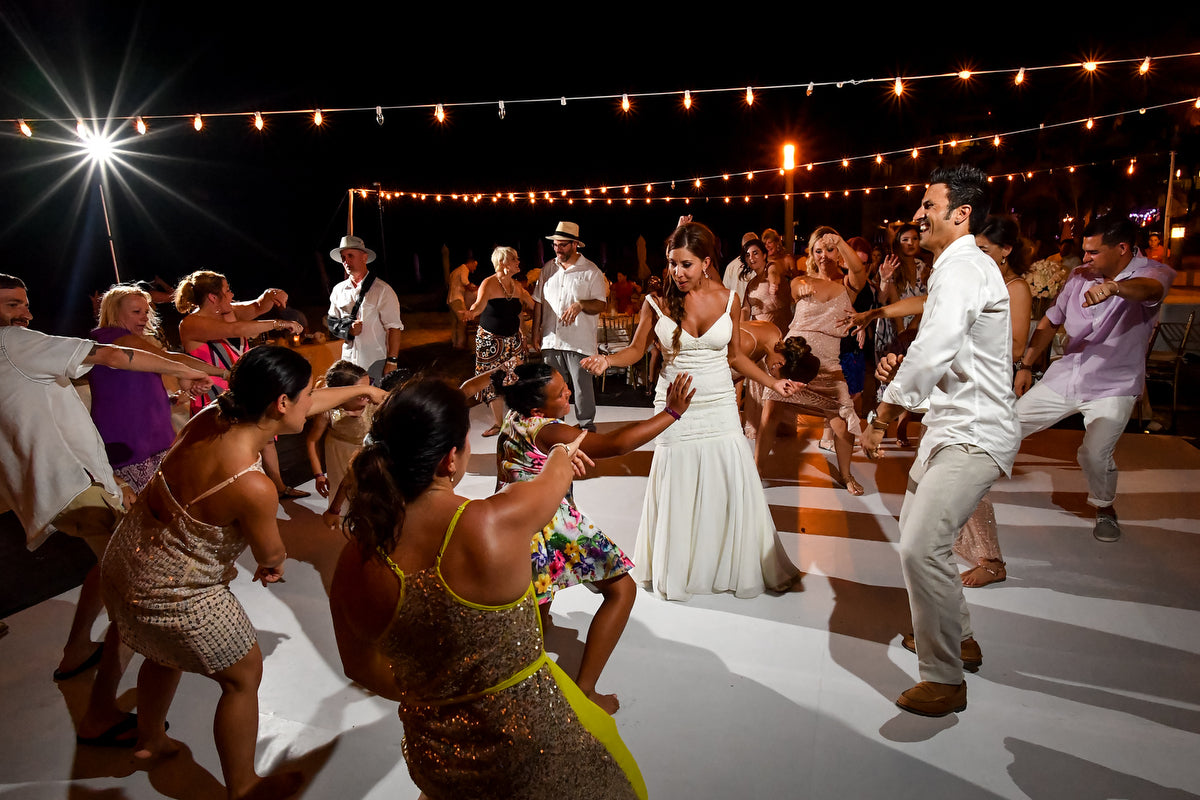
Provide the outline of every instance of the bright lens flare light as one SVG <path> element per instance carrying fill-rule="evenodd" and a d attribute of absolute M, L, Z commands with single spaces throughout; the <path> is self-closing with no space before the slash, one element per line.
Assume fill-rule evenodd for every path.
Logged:
<path fill-rule="evenodd" d="M 33 134 L 30 126 L 26 123 L 24 119 L 19 119 L 19 129 L 22 134 L 28 138 L 31 138 Z"/>
<path fill-rule="evenodd" d="M 785 144 L 783 150 L 783 168 L 790 171 L 795 168 L 795 144 Z"/>
<path fill-rule="evenodd" d="M 147 128 L 146 124 L 141 116 L 138 116 L 135 123 L 137 131 L 139 135 L 143 135 L 147 132 Z"/>
<path fill-rule="evenodd" d="M 113 154 L 114 148 L 112 141 L 100 135 L 94 135 L 85 140 L 83 146 L 90 160 L 96 163 L 105 164 Z"/>

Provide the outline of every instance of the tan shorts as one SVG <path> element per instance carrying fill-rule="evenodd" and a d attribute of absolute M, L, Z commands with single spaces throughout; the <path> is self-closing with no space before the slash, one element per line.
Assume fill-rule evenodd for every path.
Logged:
<path fill-rule="evenodd" d="M 110 494 L 101 484 L 94 483 L 78 495 L 50 522 L 55 528 L 85 541 L 95 554 L 98 561 L 102 558 L 108 541 L 124 512 L 120 499 Z"/>

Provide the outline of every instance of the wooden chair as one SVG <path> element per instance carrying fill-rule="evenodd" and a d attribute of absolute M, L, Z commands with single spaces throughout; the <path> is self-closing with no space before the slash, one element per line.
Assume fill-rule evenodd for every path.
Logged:
<path fill-rule="evenodd" d="M 1171 418 L 1168 432 L 1175 432 L 1179 381 L 1196 311 L 1192 311 L 1185 322 L 1164 323 L 1160 322 L 1155 327 L 1148 346 L 1146 361 L 1146 382 L 1148 395 L 1148 384 L 1153 383 L 1165 384 L 1171 386 Z M 1160 337 L 1168 349 L 1155 350 Z M 1143 419 L 1143 430 L 1149 424 L 1149 420 Z M 1149 402 L 1142 405 L 1149 409 Z"/>
<path fill-rule="evenodd" d="M 604 355 L 611 355 L 629 345 L 631 341 L 635 323 L 634 316 L 627 314 L 601 314 L 598 336 L 598 351 Z M 600 377 L 601 391 L 605 390 L 606 377 L 610 373 L 618 373 L 625 370 L 628 379 L 633 373 L 633 367 L 615 367 L 605 371 Z"/>

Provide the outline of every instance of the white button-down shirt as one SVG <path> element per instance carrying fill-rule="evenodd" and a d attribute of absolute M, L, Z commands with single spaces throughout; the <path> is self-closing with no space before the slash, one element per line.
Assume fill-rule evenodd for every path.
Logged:
<path fill-rule="evenodd" d="M 395 291 L 384 281 L 377 277 L 366 294 L 357 317 L 363 324 L 362 332 L 351 341 L 343 342 L 342 358 L 368 370 L 375 364 L 387 357 L 387 334 L 390 329 L 405 330 L 400 315 L 400 305 Z M 335 286 L 331 292 L 329 316 L 348 316 L 358 298 L 361 283 L 357 284 L 348 278 Z"/>
<path fill-rule="evenodd" d="M 929 409 L 923 421 L 927 428 L 916 456 L 924 464 L 941 448 L 953 444 L 974 444 L 987 452 L 1006 475 L 1010 475 L 1020 441 L 1013 384 L 1009 297 L 996 264 L 978 248 L 972 236 L 962 236 L 947 247 L 933 264 L 928 295 L 917 336 L 882 400 L 913 410 Z"/>
<path fill-rule="evenodd" d="M 548 261 L 543 267 L 533 298 L 541 303 L 542 323 L 541 349 L 565 350 L 590 355 L 597 354 L 596 338 L 598 326 L 598 314 L 580 313 L 571 325 L 564 324 L 559 317 L 573 302 L 589 300 L 605 300 L 607 296 L 607 283 L 599 269 L 593 262 L 580 255 L 575 263 L 564 269 L 554 260 Z"/>

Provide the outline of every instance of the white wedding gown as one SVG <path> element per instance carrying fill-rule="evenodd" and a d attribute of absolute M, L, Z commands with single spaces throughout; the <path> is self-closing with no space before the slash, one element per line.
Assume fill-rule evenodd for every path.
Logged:
<path fill-rule="evenodd" d="M 733 327 L 728 311 L 698 338 L 681 330 L 679 351 L 668 361 L 676 324 L 649 298 L 658 318 L 654 328 L 667 362 L 657 384 L 655 411 L 663 410 L 668 386 L 679 371 L 690 374 L 695 395 L 685 414 L 657 438 L 634 552 L 634 578 L 668 600 L 688 600 L 692 595 L 731 591 L 742 598 L 756 596 L 766 588 L 784 588 L 797 572 L 776 543 L 776 532 L 754 462 L 751 448 L 741 429 L 727 355 Z"/>

